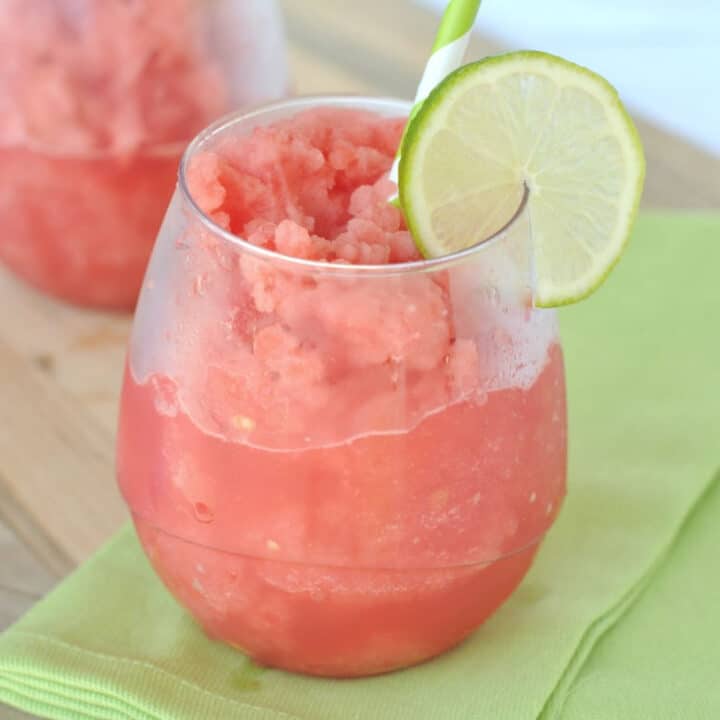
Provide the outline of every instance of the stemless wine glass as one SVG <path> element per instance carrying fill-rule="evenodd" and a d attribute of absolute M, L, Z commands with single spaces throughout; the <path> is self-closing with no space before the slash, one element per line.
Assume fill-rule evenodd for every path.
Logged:
<path fill-rule="evenodd" d="M 172 192 L 178 161 L 186 144 L 202 127 L 233 108 L 282 97 L 288 87 L 282 18 L 273 0 L 4 0 L 0 4 L 0 227 L 0 259 L 18 275 L 47 293 L 78 304 L 119 309 L 133 308 L 154 239 Z"/>
<path fill-rule="evenodd" d="M 168 588 L 211 635 L 245 651 L 263 664 L 313 674 L 344 677 L 378 673 L 420 662 L 457 644 L 499 607 L 523 578 L 565 495 L 566 421 L 563 364 L 554 311 L 532 308 L 531 228 L 525 195 L 509 223 L 480 245 L 444 258 L 380 266 L 338 264 L 288 257 L 249 243 L 220 228 L 199 209 L 188 188 L 187 171 L 194 158 L 228 138 L 317 107 L 361 109 L 389 117 L 407 116 L 407 103 L 373 98 L 328 97 L 295 99 L 224 119 L 201 134 L 186 151 L 176 192 L 159 235 L 140 298 L 129 351 L 122 399 L 118 445 L 118 479 L 146 554 Z"/>

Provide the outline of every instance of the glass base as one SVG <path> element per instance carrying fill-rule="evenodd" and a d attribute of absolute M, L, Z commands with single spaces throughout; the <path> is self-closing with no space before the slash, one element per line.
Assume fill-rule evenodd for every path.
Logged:
<path fill-rule="evenodd" d="M 193 615 L 209 636 L 237 648 L 262 665 L 310 675 L 344 678 L 379 674 L 421 663 L 456 646 L 494 613 L 518 586 L 532 564 L 538 545 L 488 564 L 445 568 L 413 569 L 362 569 L 320 566 L 255 558 L 220 551 L 178 539 L 134 517 L 139 538 L 156 571 L 173 596 Z"/>

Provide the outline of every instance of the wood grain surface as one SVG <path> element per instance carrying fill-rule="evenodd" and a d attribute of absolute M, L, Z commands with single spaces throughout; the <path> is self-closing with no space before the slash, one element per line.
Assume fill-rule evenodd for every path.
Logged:
<path fill-rule="evenodd" d="M 74 309 L 41 296 L 0 270 L 0 630 L 19 616 L 72 568 L 85 559 L 124 522 L 127 515 L 114 484 L 113 449 L 119 387 L 130 321 L 129 317 Z M 437 21 L 435 15 L 404 0 L 284 0 L 295 93 L 343 92 L 411 97 L 431 46 Z M 644 204 L 645 208 L 720 209 L 720 159 L 638 118 L 638 125 L 645 144 L 648 167 Z M 475 59 L 504 49 L 479 35 L 472 42 L 470 56 Z M 0 706 L 0 719 L 27 717 Z"/>

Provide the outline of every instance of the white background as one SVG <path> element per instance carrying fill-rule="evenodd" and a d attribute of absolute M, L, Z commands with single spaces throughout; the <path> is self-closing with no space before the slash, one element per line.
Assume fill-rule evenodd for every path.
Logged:
<path fill-rule="evenodd" d="M 495 38 L 508 48 L 542 50 L 561 55 L 599 72 L 618 88 L 624 101 L 631 109 L 657 124 L 690 140 L 707 150 L 720 155 L 720 0 L 483 0 L 476 27 L 487 36 Z M 445 0 L 415 0 L 440 11 L 445 7 Z"/>

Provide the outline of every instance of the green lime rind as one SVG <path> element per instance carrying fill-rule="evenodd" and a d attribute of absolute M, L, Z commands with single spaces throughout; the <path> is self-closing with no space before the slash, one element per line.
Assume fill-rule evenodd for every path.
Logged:
<path fill-rule="evenodd" d="M 612 137 L 619 142 L 628 182 L 618 200 L 618 210 L 606 248 L 596 255 L 590 254 L 587 275 L 573 285 L 554 282 L 552 278 L 539 276 L 535 294 L 535 305 L 539 307 L 555 307 L 576 302 L 593 293 L 605 280 L 618 261 L 628 242 L 641 198 L 645 175 L 645 160 L 641 141 L 635 125 L 622 104 L 615 88 L 605 79 L 586 68 L 550 54 L 534 51 L 519 51 L 491 57 L 463 66 L 448 76 L 431 93 L 410 121 L 404 136 L 399 171 L 399 195 L 409 228 L 421 253 L 427 258 L 449 254 L 447 248 L 437 244 L 428 223 L 425 199 L 418 186 L 422 173 L 421 157 L 425 149 L 422 140 L 441 129 L 451 102 L 473 86 L 515 73 L 534 73 L 558 81 L 558 86 L 578 88 L 600 103 L 605 111 L 607 127 L 613 131 Z M 538 207 L 541 188 L 536 194 L 530 181 L 529 211 L 533 219 L 533 209 Z"/>

